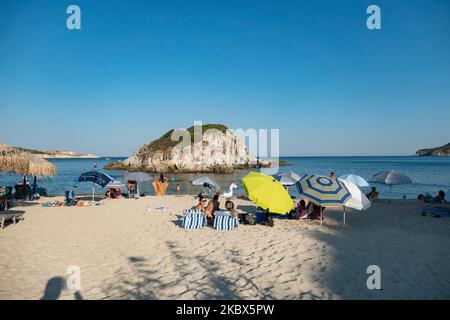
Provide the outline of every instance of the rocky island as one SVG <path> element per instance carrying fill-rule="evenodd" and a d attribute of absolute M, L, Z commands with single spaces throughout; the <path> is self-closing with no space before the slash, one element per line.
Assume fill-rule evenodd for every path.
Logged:
<path fill-rule="evenodd" d="M 208 124 L 200 126 L 193 126 L 186 130 L 176 131 L 172 129 L 159 138 L 143 146 L 127 159 L 120 161 L 116 161 L 106 164 L 105 169 L 136 171 L 143 171 L 157 173 L 231 173 L 236 169 L 259 168 L 272 166 L 269 161 L 258 160 L 251 157 L 245 144 L 233 133 L 226 126 L 219 124 Z"/>
<path fill-rule="evenodd" d="M 450 143 L 446 144 L 446 145 L 439 147 L 427 149 L 421 149 L 416 152 L 416 155 L 419 156 L 450 156 Z"/>
<path fill-rule="evenodd" d="M 98 156 L 90 154 L 78 154 L 72 151 L 43 151 L 24 148 L 19 147 L 15 147 L 15 148 L 25 152 L 29 152 L 37 156 L 44 158 L 64 158 L 68 159 L 75 158 L 84 158 L 88 159 L 93 158 L 99 158 Z"/>

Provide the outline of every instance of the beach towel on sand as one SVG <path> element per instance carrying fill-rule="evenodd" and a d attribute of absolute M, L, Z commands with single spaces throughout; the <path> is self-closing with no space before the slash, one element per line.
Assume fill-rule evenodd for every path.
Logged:
<path fill-rule="evenodd" d="M 438 207 L 427 207 L 423 209 L 422 214 L 424 216 L 429 215 L 427 216 L 438 217 L 450 217 L 450 208 Z"/>

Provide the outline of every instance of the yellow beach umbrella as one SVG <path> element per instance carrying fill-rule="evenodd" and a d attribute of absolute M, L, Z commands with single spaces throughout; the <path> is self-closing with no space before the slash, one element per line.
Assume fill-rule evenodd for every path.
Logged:
<path fill-rule="evenodd" d="M 247 176 L 242 179 L 242 182 L 248 197 L 252 201 L 264 210 L 268 210 L 273 213 L 282 214 L 288 214 L 293 208 L 294 204 L 290 196 L 282 184 L 275 179 L 273 177 L 256 172 L 250 172 Z"/>

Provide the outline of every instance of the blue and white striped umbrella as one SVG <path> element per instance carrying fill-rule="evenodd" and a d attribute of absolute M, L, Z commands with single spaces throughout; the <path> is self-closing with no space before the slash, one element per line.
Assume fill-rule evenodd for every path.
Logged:
<path fill-rule="evenodd" d="M 103 188 L 107 185 L 114 180 L 114 179 L 107 174 L 99 171 L 90 171 L 80 175 L 77 181 L 80 182 L 92 182 L 99 186 Z"/>
<path fill-rule="evenodd" d="M 343 183 L 337 179 L 316 175 L 312 175 L 306 174 L 301 180 L 296 183 L 296 186 L 301 198 L 304 198 L 322 207 L 329 207 L 342 206 L 351 198 L 351 194 Z"/>

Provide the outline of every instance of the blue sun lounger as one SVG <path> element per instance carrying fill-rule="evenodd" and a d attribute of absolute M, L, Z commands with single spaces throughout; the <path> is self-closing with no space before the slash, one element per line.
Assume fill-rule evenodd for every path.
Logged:
<path fill-rule="evenodd" d="M 216 211 L 214 214 L 214 219 L 213 228 L 216 230 L 232 230 L 238 227 L 238 223 L 237 218 L 231 215 L 229 211 Z"/>
<path fill-rule="evenodd" d="M 207 225 L 206 224 L 206 215 L 202 212 L 191 209 L 190 210 L 186 210 L 185 209 L 183 218 L 182 227 L 185 229 L 198 229 L 202 228 Z"/>

